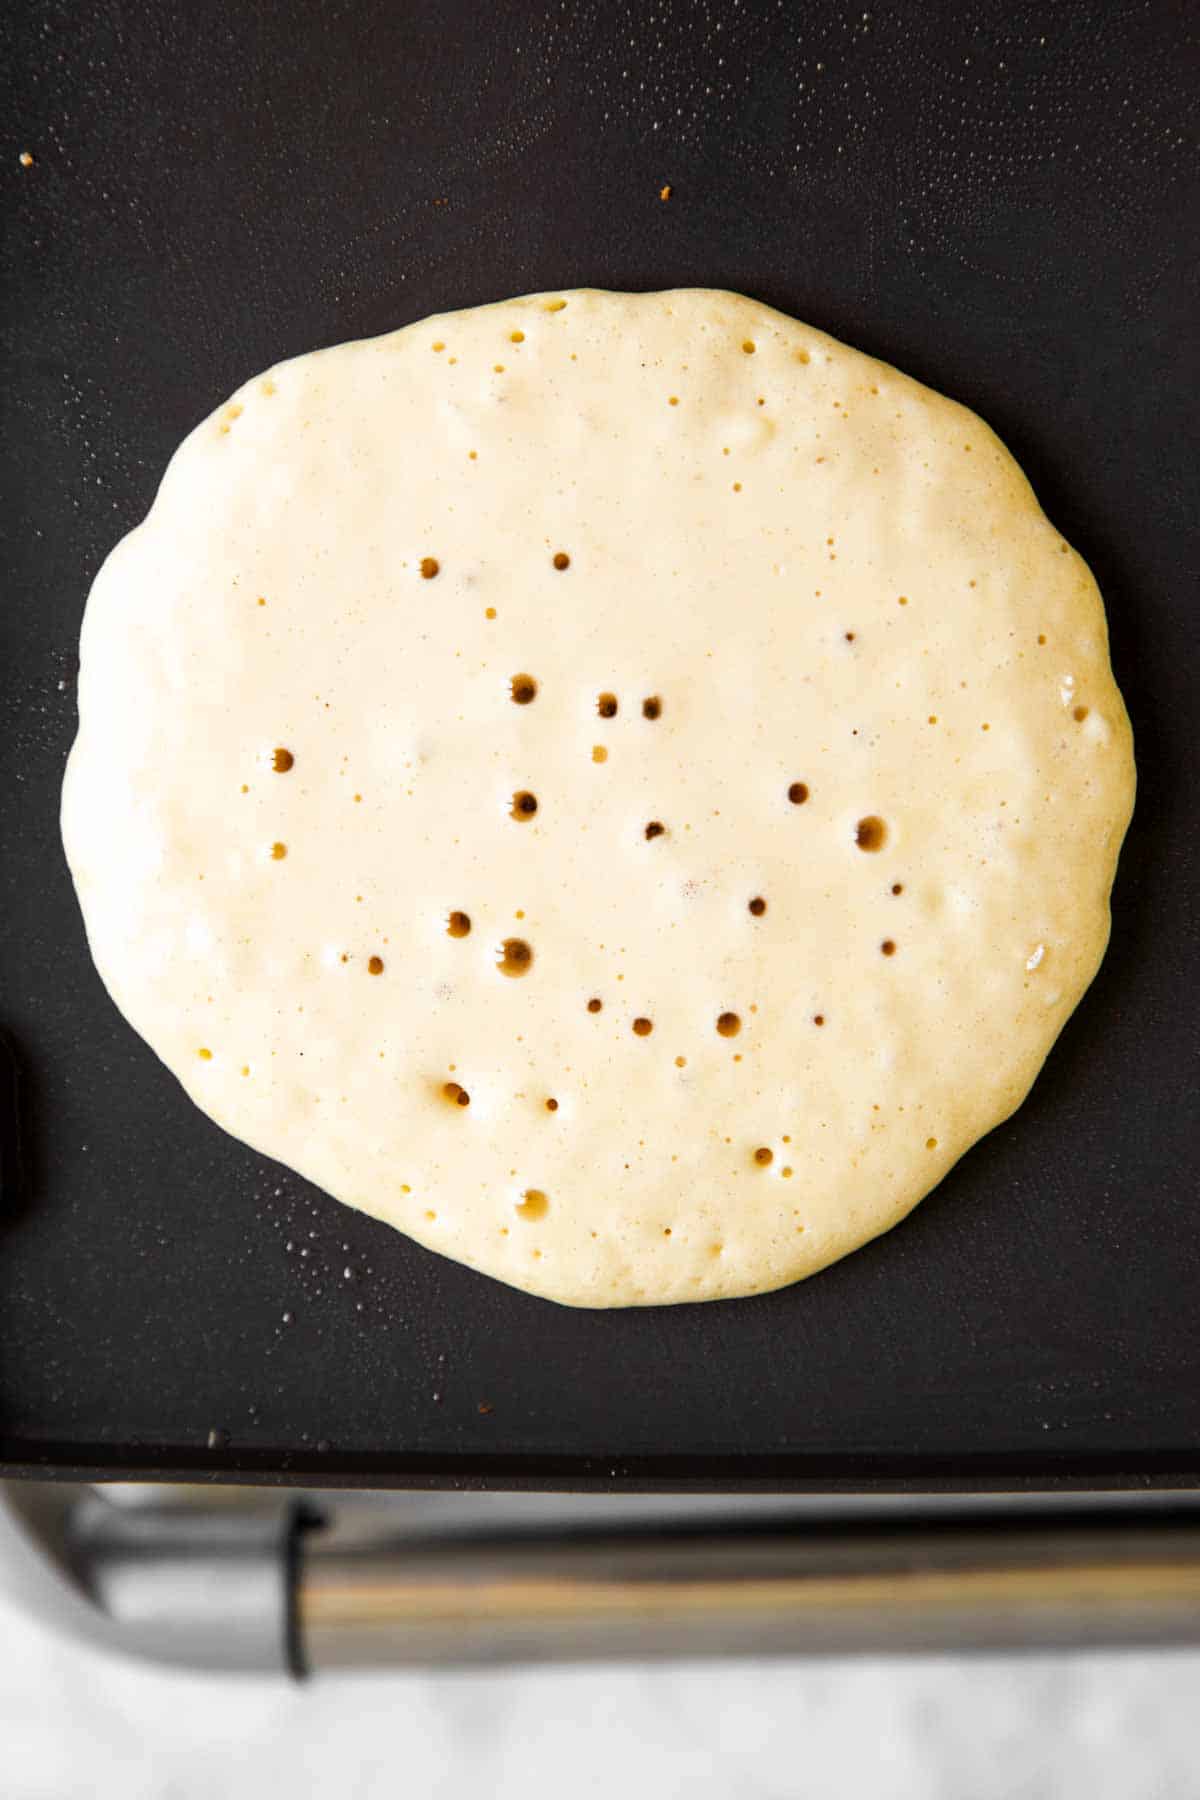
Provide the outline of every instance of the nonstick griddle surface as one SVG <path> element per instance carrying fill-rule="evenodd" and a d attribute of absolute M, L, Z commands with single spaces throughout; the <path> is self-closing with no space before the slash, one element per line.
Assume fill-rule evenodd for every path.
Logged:
<path fill-rule="evenodd" d="M 1196 1091 L 1200 944 L 1195 798 L 1200 789 L 1200 542 L 1196 503 L 1200 207 L 1196 14 L 1171 4 L 752 5 L 187 4 L 10 7 L 1 26 L 5 544 L 0 552 L 0 1014 L 22 1066 L 30 1188 L 10 1182 L 0 1229 L 0 1459 L 11 1465 L 334 1479 L 856 1484 L 1191 1480 L 1200 1472 Z M 580 284 L 640 289 L 679 284 L 727 285 L 780 306 L 978 409 L 1019 456 L 1052 519 L 1093 564 L 1108 604 L 1116 668 L 1134 718 L 1141 791 L 1117 886 L 1110 958 L 1020 1113 L 975 1149 L 903 1227 L 805 1285 L 752 1301 L 604 1314 L 567 1311 L 479 1278 L 357 1215 L 220 1133 L 120 1019 L 92 968 L 57 835 L 58 785 L 75 723 L 76 636 L 88 586 L 104 554 L 144 513 L 177 441 L 237 384 L 275 359 L 513 293 Z"/>

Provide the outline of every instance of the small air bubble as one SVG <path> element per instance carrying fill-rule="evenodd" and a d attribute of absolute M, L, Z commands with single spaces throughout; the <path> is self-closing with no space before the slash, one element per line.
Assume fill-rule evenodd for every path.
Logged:
<path fill-rule="evenodd" d="M 507 976 L 518 977 L 526 975 L 533 962 L 533 954 L 531 946 L 524 940 L 517 938 L 509 938 L 504 940 L 501 946 L 501 954 L 497 964 L 498 969 Z"/>

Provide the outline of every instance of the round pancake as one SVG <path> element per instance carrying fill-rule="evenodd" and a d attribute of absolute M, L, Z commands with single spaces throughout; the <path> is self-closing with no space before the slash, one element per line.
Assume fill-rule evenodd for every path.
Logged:
<path fill-rule="evenodd" d="M 236 1136 L 430 1247 L 535 1294 L 590 1307 L 749 1295 L 807 1276 L 899 1221 L 969 1146 L 1016 1108 L 1104 954 L 1111 884 L 1135 786 L 1129 724 L 1109 666 L 1104 611 L 1090 571 L 1045 519 L 1017 465 L 977 416 L 829 337 L 732 293 L 687 290 L 642 296 L 582 291 L 509 300 L 293 360 L 250 382 L 184 441 L 145 522 L 115 549 L 94 583 L 82 632 L 79 730 L 63 792 L 63 834 L 97 966 L 116 1003 L 208 1115 Z"/>

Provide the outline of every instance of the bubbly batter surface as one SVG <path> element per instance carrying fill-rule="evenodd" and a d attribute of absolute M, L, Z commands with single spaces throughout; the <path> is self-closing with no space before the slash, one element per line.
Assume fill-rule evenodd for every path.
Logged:
<path fill-rule="evenodd" d="M 689 290 L 639 296 L 583 291 L 510 300 L 300 358 L 251 381 L 179 448 L 147 520 L 115 549 L 95 583 L 83 627 L 79 733 L 65 781 L 62 829 L 97 965 L 117 1004 L 208 1113 L 230 1132 L 438 1251 L 553 1300 L 591 1306 L 695 1300 L 760 1292 L 812 1273 L 900 1220 L 972 1143 L 1016 1108 L 1104 954 L 1110 884 L 1134 795 L 1130 729 L 1108 663 L 1104 610 L 1089 570 L 1045 519 L 1015 462 L 976 415 L 816 331 L 730 293 Z"/>

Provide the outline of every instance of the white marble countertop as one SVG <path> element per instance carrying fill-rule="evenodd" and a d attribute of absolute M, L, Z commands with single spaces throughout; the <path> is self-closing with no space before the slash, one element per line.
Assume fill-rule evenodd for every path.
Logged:
<path fill-rule="evenodd" d="M 165 1673 L 94 1653 L 62 1639 L 0 1600 L 0 1795 L 10 1800 L 264 1800 L 318 1793 L 348 1800 L 468 1796 L 491 1800 L 537 1800 L 565 1789 L 570 1797 L 721 1796 L 723 1800 L 774 1800 L 801 1795 L 910 1800 L 1187 1800 L 1200 1796 L 1200 1652 L 637 1665 L 325 1678 L 302 1685 Z"/>

